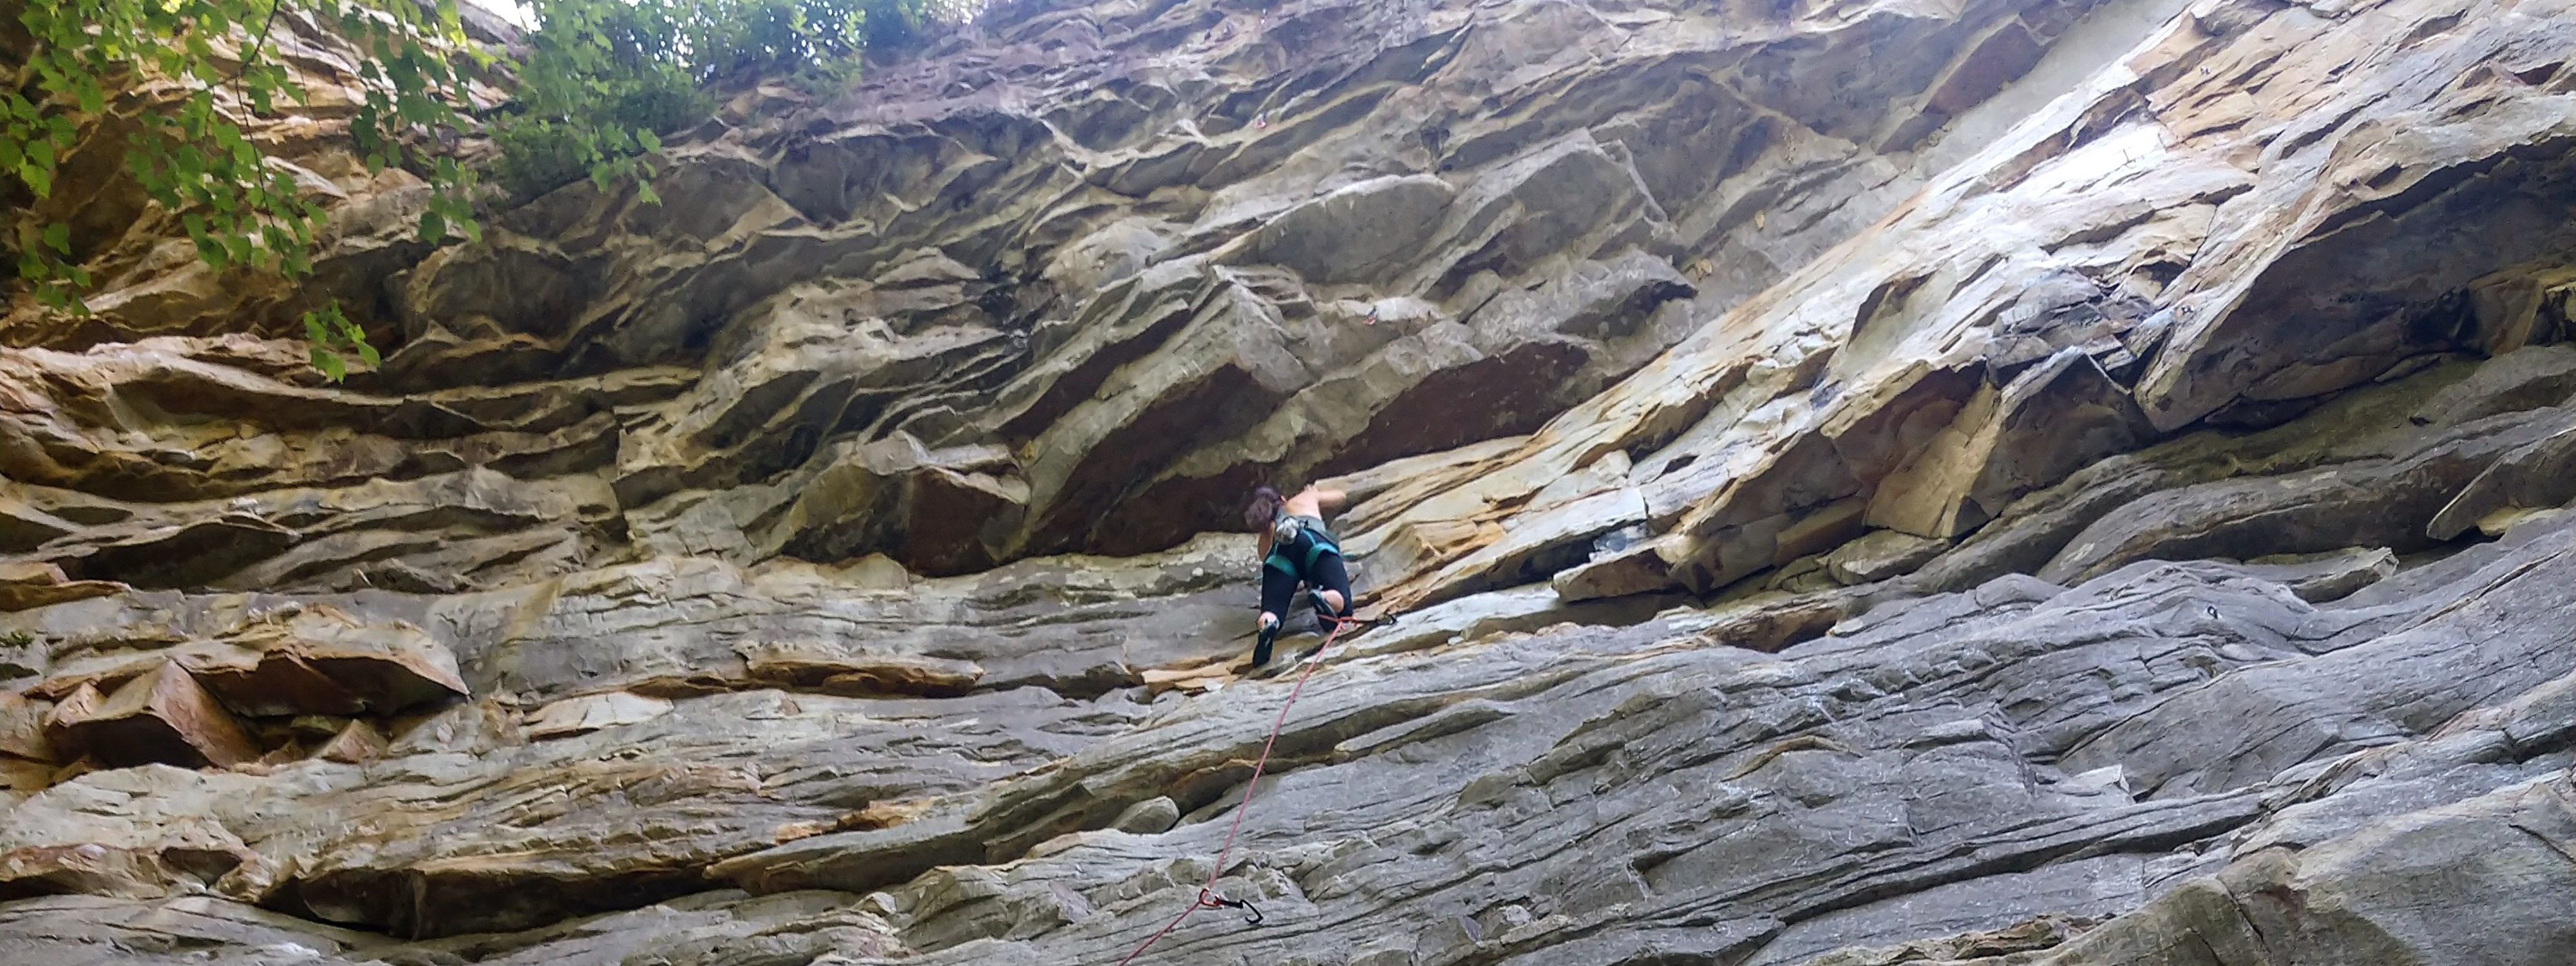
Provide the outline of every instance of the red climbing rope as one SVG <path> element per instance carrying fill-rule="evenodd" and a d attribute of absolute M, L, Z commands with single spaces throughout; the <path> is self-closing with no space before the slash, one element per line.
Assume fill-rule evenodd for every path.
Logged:
<path fill-rule="evenodd" d="M 1203 908 L 1243 907 L 1248 904 L 1238 900 L 1227 900 L 1215 895 L 1214 886 L 1224 871 L 1242 822 L 1287 715 L 1312 673 L 1321 663 L 1321 658 L 1343 629 L 1356 622 L 1352 617 L 1334 618 L 1334 626 L 1319 646 L 1306 659 L 1306 667 L 1297 679 L 1279 712 L 1261 753 L 1210 875 L 1188 907 L 1119 961 L 1118 966 L 1125 966 L 1193 913 Z M 1256 909 L 1250 920 L 1258 924 L 1259 915 Z"/>

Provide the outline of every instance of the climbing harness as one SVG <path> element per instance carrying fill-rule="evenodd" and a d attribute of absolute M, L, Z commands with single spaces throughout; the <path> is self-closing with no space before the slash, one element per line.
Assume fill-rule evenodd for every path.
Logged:
<path fill-rule="evenodd" d="M 1216 883 L 1224 871 L 1242 822 L 1288 714 L 1307 680 L 1321 663 L 1322 656 L 1344 629 L 1358 622 L 1354 617 L 1334 617 L 1334 627 L 1307 660 L 1307 666 L 1297 679 L 1275 720 L 1208 879 L 1185 909 L 1118 962 L 1118 966 L 1125 966 L 1196 911 L 1203 908 L 1241 908 L 1247 910 L 1246 923 L 1260 926 L 1263 916 L 1248 901 L 1223 898 L 1214 891 Z"/>
<path fill-rule="evenodd" d="M 1263 563 L 1300 579 L 1314 567 L 1316 561 L 1327 552 L 1339 558 L 1342 554 L 1337 542 L 1319 520 L 1304 516 L 1281 516 L 1274 522 L 1272 549 Z M 1302 560 L 1291 560 L 1287 555 L 1292 544 L 1298 543 L 1301 533 L 1305 538 Z"/>

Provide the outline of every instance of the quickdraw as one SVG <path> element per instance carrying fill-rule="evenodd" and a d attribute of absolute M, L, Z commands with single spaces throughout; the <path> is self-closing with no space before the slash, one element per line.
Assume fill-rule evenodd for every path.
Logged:
<path fill-rule="evenodd" d="M 1258 926 L 1264 922 L 1261 912 L 1248 900 L 1231 900 L 1211 895 L 1202 897 L 1201 901 L 1213 907 L 1230 908 L 1238 908 L 1246 910 L 1245 921 L 1248 925 Z"/>
<path fill-rule="evenodd" d="M 1288 713 L 1315 669 L 1320 666 L 1322 656 L 1343 630 L 1360 622 L 1350 617 L 1333 618 L 1334 626 L 1319 646 L 1308 656 L 1305 670 L 1300 674 L 1280 710 L 1262 750 L 1210 875 L 1188 907 L 1141 943 L 1118 963 L 1125 966 L 1196 911 L 1203 908 L 1241 908 L 1247 910 L 1246 924 L 1257 926 L 1263 922 L 1262 914 L 1249 901 L 1224 898 L 1215 892 L 1215 885 L 1223 873 L 1239 833 L 1243 817 L 1247 811 Z"/>

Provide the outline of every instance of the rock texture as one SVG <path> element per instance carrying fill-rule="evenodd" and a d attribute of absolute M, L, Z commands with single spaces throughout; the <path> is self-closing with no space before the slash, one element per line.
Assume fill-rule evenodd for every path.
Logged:
<path fill-rule="evenodd" d="M 208 275 L 100 164 L 114 124 L 89 132 L 60 208 L 106 289 L 78 319 L 15 302 L 0 337 L 0 950 L 43 963 L 766 964 L 1116 962 L 1214 880 L 1265 917 L 1194 916 L 1137 960 L 1344 966 L 2566 964 L 2576 940 L 2576 151 L 2576 8 L 2563 1 L 1366 2 L 1007 4 L 835 99 L 755 87 L 654 159 L 659 207 L 582 183 L 491 213 L 484 243 L 430 248 L 405 235 L 418 184 L 358 167 L 332 142 L 337 100 L 257 125 L 334 208 L 321 281 L 307 290 Z M 1254 598 L 1251 537 L 1226 532 L 1249 485 L 1321 477 L 1359 500 L 1338 522 L 1376 626 L 1336 642 L 1283 719 L 1290 680 L 1240 677 Z M 323 295 L 340 296 L 390 350 L 381 369 L 322 384 L 279 322 Z M 325 92 L 357 54 L 290 21 L 306 77 Z M 1274 720 L 1282 727 L 1228 863 L 1212 867 Z"/>

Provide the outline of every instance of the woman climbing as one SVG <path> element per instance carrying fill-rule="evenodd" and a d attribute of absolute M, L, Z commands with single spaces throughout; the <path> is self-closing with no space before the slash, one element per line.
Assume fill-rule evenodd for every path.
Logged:
<path fill-rule="evenodd" d="M 1317 610 L 1331 620 L 1348 617 L 1353 597 L 1339 546 L 1323 520 L 1324 509 L 1342 507 L 1348 498 L 1343 491 L 1319 489 L 1311 485 L 1288 497 L 1266 485 L 1255 488 L 1245 512 L 1246 524 L 1261 531 L 1262 585 L 1258 635 L 1251 663 L 1256 669 L 1266 664 L 1294 593 L 1301 583 L 1310 588 Z"/>

